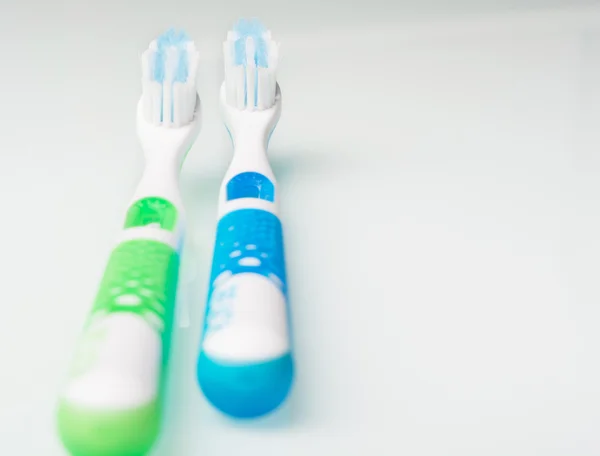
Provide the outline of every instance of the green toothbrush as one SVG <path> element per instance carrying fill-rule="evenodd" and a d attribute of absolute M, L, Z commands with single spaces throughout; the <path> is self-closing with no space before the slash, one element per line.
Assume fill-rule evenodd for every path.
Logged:
<path fill-rule="evenodd" d="M 110 257 L 94 304 L 75 353 L 75 358 L 59 403 L 58 418 L 59 433 L 66 448 L 74 456 L 142 456 L 149 452 L 160 430 L 161 400 L 168 357 L 178 277 L 180 252 L 184 233 L 184 213 L 179 191 L 179 172 L 186 154 L 198 135 L 200 128 L 200 102 L 196 88 L 198 56 L 194 43 L 182 32 L 170 30 L 152 42 L 142 56 L 143 89 L 137 110 L 137 129 L 146 159 L 145 170 L 127 214 L 122 233 Z"/>

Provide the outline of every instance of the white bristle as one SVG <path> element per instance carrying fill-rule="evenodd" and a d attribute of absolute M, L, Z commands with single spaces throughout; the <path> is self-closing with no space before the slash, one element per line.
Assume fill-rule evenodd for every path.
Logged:
<path fill-rule="evenodd" d="M 153 103 L 152 94 L 151 90 L 150 85 L 151 84 L 149 80 L 142 80 L 142 99 L 143 99 L 142 103 L 144 115 L 145 119 L 150 119 L 152 115 L 152 109 Z"/>
<path fill-rule="evenodd" d="M 183 125 L 188 123 L 189 121 L 188 111 L 189 107 L 189 100 L 187 96 L 189 92 L 189 88 L 186 83 L 181 83 L 177 82 L 174 87 L 175 92 L 175 96 L 177 100 L 181 100 L 181 102 L 175 105 L 176 109 L 174 111 L 174 117 L 173 121 L 175 125 Z"/>
<path fill-rule="evenodd" d="M 277 85 L 276 74 L 275 70 L 271 70 L 269 73 L 269 97 L 270 103 L 271 105 L 275 103 L 276 91 Z"/>
<path fill-rule="evenodd" d="M 162 124 L 165 126 L 170 126 L 171 122 L 171 104 L 173 100 L 173 93 L 172 86 L 170 82 L 164 82 L 162 86 Z"/>
<path fill-rule="evenodd" d="M 228 40 L 223 43 L 224 67 L 224 71 L 226 94 L 226 100 L 228 104 L 232 105 L 236 105 L 236 85 L 232 82 L 233 74 L 233 41 Z M 228 39 L 231 33 L 232 32 L 228 32 Z"/>
<path fill-rule="evenodd" d="M 268 45 L 268 66 L 273 72 L 277 69 L 279 57 L 279 46 L 276 42 L 268 40 Z"/>
<path fill-rule="evenodd" d="M 232 69 L 232 80 L 233 90 L 235 90 L 236 98 L 236 104 L 239 109 L 245 109 L 246 105 L 245 88 L 245 74 L 243 66 L 234 66 Z"/>
<path fill-rule="evenodd" d="M 169 48 L 167 51 L 167 56 L 165 66 L 165 76 L 163 84 L 163 114 L 162 121 L 164 126 L 169 126 L 174 124 L 174 116 L 173 114 L 176 110 L 176 97 L 174 81 L 178 63 L 178 52 L 176 48 Z"/>
<path fill-rule="evenodd" d="M 183 84 L 177 82 L 173 84 L 173 100 L 180 100 L 183 102 L 178 104 L 174 104 L 174 107 L 172 117 L 172 123 L 176 125 L 180 125 L 183 121 L 184 112 L 183 112 L 185 101 L 183 96 L 185 91 L 184 92 Z"/>
<path fill-rule="evenodd" d="M 150 82 L 150 88 L 152 92 L 152 101 L 153 99 L 152 107 L 151 116 L 148 120 L 152 123 L 156 125 L 160 125 L 161 121 L 162 94 L 162 85 L 154 81 Z"/>
<path fill-rule="evenodd" d="M 246 66 L 246 108 L 253 110 L 255 105 L 256 93 L 256 65 L 253 59 L 247 59 Z M 245 48 L 246 46 L 246 56 L 255 56 L 255 47 L 254 40 L 250 37 L 246 39 Z"/>
<path fill-rule="evenodd" d="M 270 102 L 270 97 L 268 96 L 270 83 L 270 74 L 268 68 L 259 68 L 257 72 L 258 82 L 258 91 L 257 104 L 256 108 L 259 110 L 265 109 L 265 107 L 271 106 Z"/>
<path fill-rule="evenodd" d="M 257 67 L 253 59 L 247 59 L 246 65 L 236 65 L 235 52 L 236 41 L 241 37 L 235 30 L 227 33 L 227 39 L 223 44 L 225 72 L 225 99 L 228 104 L 241 110 L 261 110 L 271 108 L 275 102 L 276 86 L 276 72 L 279 56 L 278 44 L 272 40 L 270 31 L 265 32 L 262 36 L 267 48 L 267 68 Z M 247 57 L 255 55 L 256 44 L 252 37 L 247 37 L 244 43 Z"/>
<path fill-rule="evenodd" d="M 166 50 L 166 58 L 164 64 L 164 79 L 162 83 L 158 82 L 154 79 L 158 53 L 158 45 L 156 40 L 150 43 L 149 48 L 142 55 L 142 110 L 144 117 L 149 123 L 166 127 L 179 127 L 193 121 L 196 104 L 197 90 L 196 90 L 199 56 L 195 46 L 193 42 L 184 43 L 182 48 L 171 47 Z M 187 78 L 184 82 L 176 81 L 181 51 L 187 53 Z"/>
<path fill-rule="evenodd" d="M 142 81 L 145 82 L 145 81 L 150 79 L 150 65 L 149 58 L 150 50 L 147 50 L 142 53 L 141 59 L 142 77 Z"/>

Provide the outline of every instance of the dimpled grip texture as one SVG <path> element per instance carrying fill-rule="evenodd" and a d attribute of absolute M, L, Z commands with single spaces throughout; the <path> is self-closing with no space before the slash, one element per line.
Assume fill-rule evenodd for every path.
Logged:
<path fill-rule="evenodd" d="M 286 275 L 284 255 L 282 227 L 279 218 L 268 211 L 256 209 L 240 209 L 225 215 L 218 223 L 216 240 L 211 274 L 208 300 L 209 302 L 214 288 L 214 284 L 219 275 L 229 272 L 233 275 L 247 272 L 263 275 L 279 287 L 287 299 Z"/>
<path fill-rule="evenodd" d="M 215 289 L 215 282 L 221 283 L 220 277 L 229 277 L 244 273 L 253 273 L 267 278 L 283 293 L 286 303 L 288 334 L 290 330 L 282 229 L 279 218 L 268 211 L 256 209 L 240 209 L 225 215 L 218 223 L 217 232 L 204 326 L 203 339 L 212 330 L 219 330 L 211 326 L 212 296 Z M 291 351 L 280 357 L 259 362 L 238 362 L 212 358 L 206 351 L 202 350 L 198 360 L 197 372 L 199 384 L 206 397 L 214 406 L 227 415 L 238 418 L 254 418 L 270 412 L 278 407 L 286 398 L 290 390 L 293 378 L 293 363 Z"/>
<path fill-rule="evenodd" d="M 95 366 L 104 341 L 105 333 L 97 333 L 93 330 L 95 323 L 117 313 L 131 313 L 141 317 L 162 339 L 162 353 L 157 353 L 156 363 L 163 363 L 158 381 L 159 389 L 149 403 L 133 408 L 122 408 L 90 407 L 76 404 L 63 399 L 59 405 L 58 420 L 59 432 L 64 444 L 72 454 L 79 456 L 141 456 L 147 454 L 159 432 L 162 390 L 168 357 L 179 265 L 179 256 L 173 248 L 161 242 L 150 240 L 131 240 L 120 243 L 111 254 L 89 319 L 78 347 L 70 376 L 75 379 L 87 373 Z M 129 343 L 126 333 L 123 337 L 123 343 Z"/>
<path fill-rule="evenodd" d="M 161 242 L 148 240 L 130 240 L 122 243 L 113 250 L 109 261 L 92 312 L 92 317 L 114 312 L 131 312 L 141 316 L 153 327 L 162 334 L 165 343 L 171 329 L 179 266 L 179 257 L 173 248 Z"/>

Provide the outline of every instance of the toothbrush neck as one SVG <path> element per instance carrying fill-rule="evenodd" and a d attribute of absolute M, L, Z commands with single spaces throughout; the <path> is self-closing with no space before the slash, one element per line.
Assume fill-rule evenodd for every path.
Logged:
<path fill-rule="evenodd" d="M 179 189 L 179 185 L 180 163 L 175 160 L 166 160 L 152 159 L 147 161 L 134 197 L 135 200 L 145 197 L 151 196 L 162 197 L 171 201 L 177 206 L 181 206 L 181 199 Z"/>
<path fill-rule="evenodd" d="M 180 170 L 180 164 L 173 161 L 168 161 L 148 161 L 144 168 L 143 178 L 147 179 L 162 180 L 172 183 L 177 183 L 179 178 Z"/>
<path fill-rule="evenodd" d="M 239 142 L 235 145 L 233 157 L 231 162 L 230 171 L 236 174 L 240 172 L 251 171 L 259 172 L 266 175 L 271 176 L 272 174 L 271 168 L 268 159 L 265 144 L 258 142 L 251 143 L 247 142 Z"/>
<path fill-rule="evenodd" d="M 234 152 L 231 164 L 231 168 L 241 171 L 259 171 L 268 174 L 272 174 L 267 155 L 267 136 L 254 129 L 249 128 L 245 129 L 240 129 L 235 132 L 234 141 Z"/>

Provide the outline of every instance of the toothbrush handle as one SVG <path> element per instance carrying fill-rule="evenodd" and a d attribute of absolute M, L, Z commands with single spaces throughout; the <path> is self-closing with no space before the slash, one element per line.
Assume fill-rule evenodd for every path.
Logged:
<path fill-rule="evenodd" d="M 250 417 L 265 414 L 279 405 L 286 397 L 291 386 L 293 376 L 283 239 L 281 223 L 278 217 L 268 210 L 247 208 L 235 210 L 222 217 L 218 224 L 201 349 L 198 365 L 198 379 L 201 387 L 210 402 L 226 414 L 239 417 Z"/>
<path fill-rule="evenodd" d="M 104 449 L 99 454 L 144 454 L 152 445 L 158 433 L 160 424 L 161 394 L 164 384 L 165 365 L 168 357 L 179 266 L 179 255 L 174 245 L 178 214 L 176 207 L 164 198 L 142 198 L 132 205 L 127 216 L 122 241 L 114 248 L 110 256 L 91 312 L 78 345 L 69 378 L 59 406 L 59 429 L 65 445 L 77 454 L 84 453 L 91 448 Z"/>

